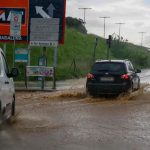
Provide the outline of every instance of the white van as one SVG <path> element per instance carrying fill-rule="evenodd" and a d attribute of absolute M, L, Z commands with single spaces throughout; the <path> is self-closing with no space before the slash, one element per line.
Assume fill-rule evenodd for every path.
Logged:
<path fill-rule="evenodd" d="M 18 74 L 18 70 L 16 68 L 12 68 L 11 72 L 9 72 L 9 71 L 6 59 L 2 49 L 0 47 L 0 124 L 3 120 L 8 119 L 12 116 L 15 115 L 15 92 L 13 78 L 11 77 L 16 77 Z"/>

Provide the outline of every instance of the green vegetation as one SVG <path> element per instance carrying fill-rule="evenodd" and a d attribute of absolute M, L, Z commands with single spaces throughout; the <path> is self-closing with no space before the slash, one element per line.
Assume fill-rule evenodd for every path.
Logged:
<path fill-rule="evenodd" d="M 136 67 L 143 68 L 148 68 L 150 65 L 150 51 L 148 51 L 148 49 L 144 47 L 138 46 L 130 43 L 124 42 L 120 42 L 116 40 L 114 40 L 112 44 L 111 50 L 112 54 L 115 58 L 123 59 L 127 59 L 131 60 Z"/>
<path fill-rule="evenodd" d="M 66 24 L 68 28 L 73 28 L 79 31 L 79 32 L 87 34 L 87 31 L 84 25 L 83 26 L 84 22 L 82 19 L 73 18 L 71 17 L 67 17 L 66 20 Z"/>
<path fill-rule="evenodd" d="M 91 34 L 84 34 L 80 32 L 79 32 L 75 29 L 67 28 L 66 30 L 65 39 L 65 43 L 64 45 L 60 45 L 58 49 L 58 59 L 57 70 L 56 75 L 58 80 L 77 77 L 84 77 L 88 73 L 93 62 L 93 56 L 94 52 L 95 40 L 96 36 Z M 150 65 L 150 53 L 146 48 L 134 45 L 130 43 L 124 42 L 119 42 L 115 39 L 112 43 L 112 47 L 110 51 L 110 58 L 115 59 L 127 59 L 132 60 L 136 67 L 144 68 L 148 68 Z M 96 59 L 106 59 L 107 51 L 107 46 L 106 41 L 102 38 L 98 37 L 98 44 L 96 48 Z M 36 66 L 38 63 L 38 59 L 42 54 L 42 48 L 36 47 L 32 47 L 31 50 L 31 65 Z M 13 53 L 12 54 L 13 48 L 13 44 L 8 44 L 7 47 L 7 51 L 6 53 L 8 61 L 10 67 L 12 67 Z M 53 56 L 54 54 L 53 49 L 48 49 L 47 47 L 47 54 L 46 54 L 48 58 L 48 66 L 53 66 Z M 21 63 L 17 63 L 15 64 L 19 69 L 21 74 L 17 80 L 23 80 L 24 78 L 25 69 L 24 68 L 25 64 Z M 19 45 L 19 44 L 15 46 L 18 47 L 26 47 L 26 45 Z M 2 43 L 0 46 L 3 47 Z"/>

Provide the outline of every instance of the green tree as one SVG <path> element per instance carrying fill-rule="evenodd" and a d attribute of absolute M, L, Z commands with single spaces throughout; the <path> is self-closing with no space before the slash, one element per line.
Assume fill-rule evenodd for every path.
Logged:
<path fill-rule="evenodd" d="M 73 28 L 77 30 L 82 33 L 87 34 L 87 31 L 83 23 L 83 21 L 84 20 L 70 17 L 67 17 L 66 20 L 66 24 L 68 28 Z"/>

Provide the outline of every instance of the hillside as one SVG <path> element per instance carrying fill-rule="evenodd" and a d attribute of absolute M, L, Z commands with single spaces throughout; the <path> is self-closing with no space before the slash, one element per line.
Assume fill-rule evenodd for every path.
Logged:
<path fill-rule="evenodd" d="M 93 56 L 95 41 L 96 36 L 95 35 L 87 34 L 83 34 L 74 29 L 66 29 L 65 40 L 65 44 L 59 46 L 58 53 L 57 77 L 58 80 L 62 79 L 78 77 L 85 76 L 89 71 L 93 61 Z M 118 41 L 113 41 L 112 47 L 110 53 L 111 58 L 114 59 L 118 58 L 119 59 L 123 58 L 124 59 L 128 59 L 132 60 L 135 65 L 141 68 L 146 68 L 150 66 L 150 55 L 149 51 L 146 50 L 146 48 L 141 48 L 140 46 L 132 45 L 134 44 L 124 42 L 118 43 Z M 107 49 L 106 41 L 102 38 L 99 37 L 98 44 L 96 50 L 96 59 L 106 59 Z M 38 59 L 38 57 L 42 55 L 42 48 L 36 47 L 32 47 L 31 50 L 31 65 L 37 65 Z M 7 50 L 6 54 L 9 61 L 9 65 L 12 66 L 12 62 L 13 56 L 12 52 L 13 48 L 13 44 L 7 44 Z M 48 65 L 49 66 L 53 66 L 53 50 L 51 49 L 47 49 Z M 25 64 L 21 63 L 17 63 L 15 64 L 19 69 L 21 74 L 18 79 L 24 80 L 24 68 Z M 26 47 L 26 45 L 18 45 L 15 47 Z M 2 47 L 2 43 L 0 46 Z"/>

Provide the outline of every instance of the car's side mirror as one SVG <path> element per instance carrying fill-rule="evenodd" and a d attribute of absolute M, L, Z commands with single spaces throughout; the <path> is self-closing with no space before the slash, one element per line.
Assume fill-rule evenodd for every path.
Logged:
<path fill-rule="evenodd" d="M 10 74 L 9 72 L 8 77 L 17 77 L 19 74 L 19 72 L 17 68 L 12 68 Z"/>
<path fill-rule="evenodd" d="M 141 70 L 140 69 L 136 69 L 135 72 L 137 73 L 141 73 Z"/>

